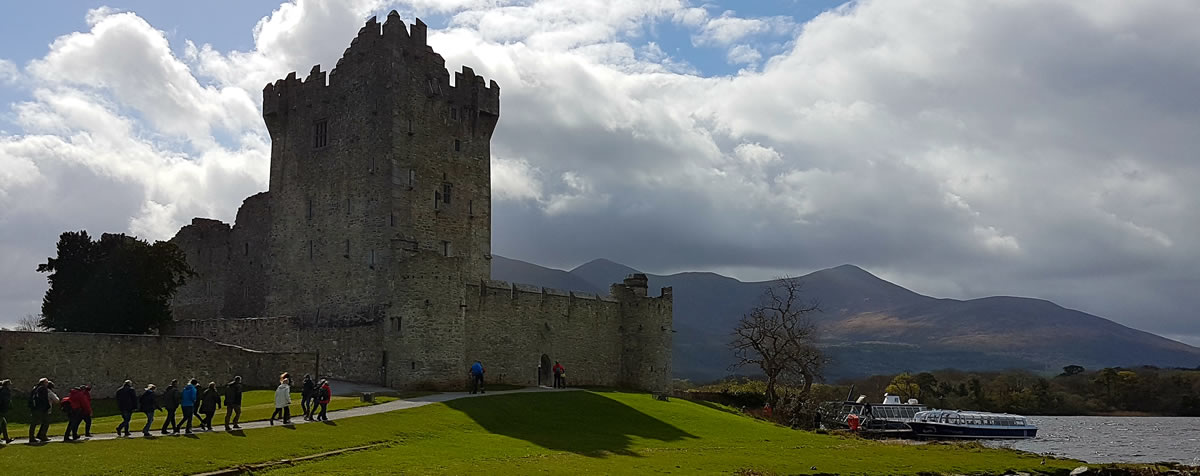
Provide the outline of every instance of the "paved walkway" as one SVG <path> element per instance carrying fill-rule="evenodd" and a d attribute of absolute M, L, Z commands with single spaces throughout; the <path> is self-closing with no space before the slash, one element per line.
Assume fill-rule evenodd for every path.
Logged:
<path fill-rule="evenodd" d="M 530 392 L 557 392 L 582 390 L 573 388 L 557 389 L 546 387 L 528 387 L 522 389 L 492 392 L 480 394 L 471 394 L 467 392 L 448 392 L 413 398 L 396 400 L 384 403 L 328 412 L 327 416 L 330 421 L 414 408 L 457 399 Z M 163 435 L 157 431 L 152 431 L 149 439 L 177 437 L 189 437 L 193 435 L 223 433 L 223 411 L 219 411 L 214 417 L 214 431 L 197 431 L 194 426 L 192 435 L 188 435 L 184 433 Z M 77 443 L 88 441 L 127 439 L 115 433 L 95 434 L 91 437 L 82 437 L 78 441 L 64 442 L 61 435 L 54 437 L 48 443 L 36 443 L 36 445 L 70 443 Z M 231 430 L 235 433 L 244 430 L 272 427 L 268 421 L 241 422 L 241 430 Z M 320 423 L 305 421 L 298 413 L 294 413 L 289 426 L 314 423 Z M 133 428 L 132 434 L 129 438 L 148 438 L 141 435 L 140 428 Z M 27 426 L 9 424 L 10 434 L 15 428 L 19 433 L 22 429 L 27 431 Z M 28 444 L 27 439 L 14 440 L 11 444 Z M 277 421 L 275 426 L 285 426 Z M 298 403 L 292 405 L 298 410 Z M 156 423 L 162 422 L 156 416 Z M 390 389 L 379 389 L 389 391 L 395 391 Z"/>

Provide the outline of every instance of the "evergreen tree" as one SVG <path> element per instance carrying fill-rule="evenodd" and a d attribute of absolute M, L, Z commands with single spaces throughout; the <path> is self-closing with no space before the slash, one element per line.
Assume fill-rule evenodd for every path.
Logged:
<path fill-rule="evenodd" d="M 63 233 L 57 245 L 57 256 L 38 266 L 37 271 L 47 273 L 50 286 L 43 300 L 41 326 L 56 331 L 126 333 L 140 334 L 157 330 L 162 324 L 171 320 L 170 299 L 187 278 L 196 275 L 188 266 L 183 252 L 171 243 L 158 241 L 153 244 L 122 234 L 105 234 L 96 242 L 85 231 Z"/>

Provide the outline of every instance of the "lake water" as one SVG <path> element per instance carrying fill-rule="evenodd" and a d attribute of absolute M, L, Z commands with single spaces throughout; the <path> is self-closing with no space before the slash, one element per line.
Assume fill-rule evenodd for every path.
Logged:
<path fill-rule="evenodd" d="M 1200 465 L 1200 417 L 1056 417 L 1034 416 L 1029 419 L 1039 427 L 1037 438 L 1031 440 L 988 442 L 989 446 L 1002 446 L 1042 454 L 1048 453 L 1092 463 L 1127 462 L 1151 463 L 1169 461 L 1195 465 Z"/>

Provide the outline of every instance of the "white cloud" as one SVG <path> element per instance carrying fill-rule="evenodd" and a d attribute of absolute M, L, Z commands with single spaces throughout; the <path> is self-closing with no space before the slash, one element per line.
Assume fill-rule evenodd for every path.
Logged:
<path fill-rule="evenodd" d="M 762 59 L 762 55 L 758 50 L 748 45 L 743 44 L 735 46 L 729 50 L 726 57 L 728 62 L 732 64 L 744 64 L 751 65 L 756 64 Z"/>
<path fill-rule="evenodd" d="M 16 65 L 11 61 L 6 59 L 0 58 L 0 84 L 15 84 L 19 77 L 19 71 Z"/>
<path fill-rule="evenodd" d="M 708 19 L 699 33 L 693 36 L 692 41 L 697 45 L 730 45 L 750 37 L 763 34 L 786 35 L 792 34 L 799 28 L 793 18 L 781 16 L 757 18 L 745 18 L 739 17 L 732 11 L 724 11 L 720 17 Z"/>

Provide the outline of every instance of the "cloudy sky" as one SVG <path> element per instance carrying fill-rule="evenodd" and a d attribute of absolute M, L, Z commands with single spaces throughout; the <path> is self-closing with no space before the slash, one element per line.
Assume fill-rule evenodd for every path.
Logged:
<path fill-rule="evenodd" d="M 562 269 L 602 256 L 654 273 L 709 269 L 753 281 L 852 262 L 920 293 L 964 299 L 999 294 L 1040 297 L 1194 344 L 1200 344 L 1200 161 L 1200 3 L 1191 0 L 963 1 L 903 0 L 843 2 L 818 0 L 735 1 L 643 0 L 339 0 L 167 2 L 115 1 L 17 2 L 0 17 L 0 326 L 37 311 L 47 282 L 33 269 L 49 255 L 61 231 L 124 232 L 165 240 L 194 215 L 231 221 L 242 198 L 267 188 L 269 143 L 259 112 L 262 85 L 317 63 L 331 67 L 365 19 L 396 8 L 407 22 L 418 16 L 430 25 L 429 41 L 455 71 L 464 63 L 502 87 L 502 118 L 493 140 L 494 252 Z"/>

